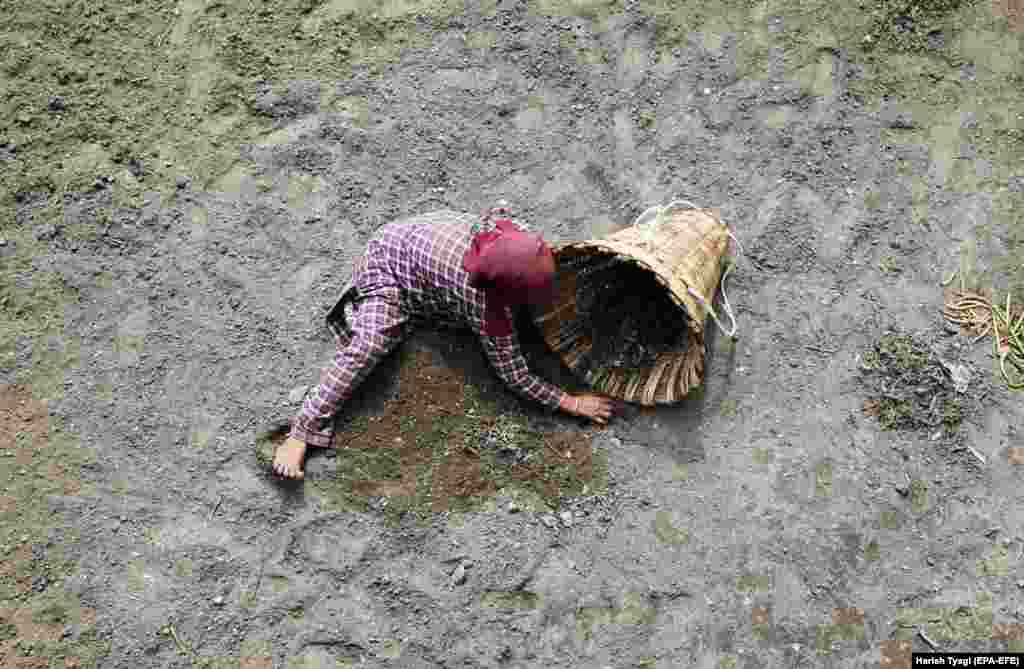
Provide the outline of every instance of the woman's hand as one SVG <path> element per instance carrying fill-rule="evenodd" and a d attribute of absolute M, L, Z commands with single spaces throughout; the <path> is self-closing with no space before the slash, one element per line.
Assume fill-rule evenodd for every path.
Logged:
<path fill-rule="evenodd" d="M 590 419 L 604 426 L 612 415 L 613 403 L 611 399 L 595 394 L 587 393 L 575 396 L 567 395 L 563 401 L 562 409 L 570 414 Z"/>

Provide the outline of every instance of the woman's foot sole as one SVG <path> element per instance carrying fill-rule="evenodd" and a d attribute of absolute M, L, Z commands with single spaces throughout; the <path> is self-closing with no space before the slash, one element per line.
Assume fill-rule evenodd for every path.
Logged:
<path fill-rule="evenodd" d="M 275 474 L 284 478 L 299 480 L 304 477 L 303 465 L 307 446 L 304 442 L 290 438 L 277 448 L 273 462 L 272 469 Z"/>

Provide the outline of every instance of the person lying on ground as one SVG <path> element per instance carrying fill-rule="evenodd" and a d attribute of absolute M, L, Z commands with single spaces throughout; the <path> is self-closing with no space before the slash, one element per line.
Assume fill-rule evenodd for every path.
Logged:
<path fill-rule="evenodd" d="M 612 400 L 595 394 L 572 395 L 532 374 L 522 353 L 513 318 L 514 310 L 528 304 L 548 304 L 554 297 L 556 260 L 542 236 L 506 217 L 510 211 L 501 207 L 488 210 L 480 219 L 454 211 L 441 211 L 388 223 L 375 233 L 354 269 L 348 286 L 326 319 L 338 345 L 333 361 L 321 373 L 319 385 L 307 395 L 297 416 L 292 419 L 288 438 L 277 450 L 272 467 L 275 475 L 301 480 L 307 447 L 333 447 L 335 414 L 376 365 L 419 325 L 444 323 L 469 327 L 479 335 L 485 352 L 498 376 L 514 391 L 546 407 L 606 424 L 612 413 Z"/>

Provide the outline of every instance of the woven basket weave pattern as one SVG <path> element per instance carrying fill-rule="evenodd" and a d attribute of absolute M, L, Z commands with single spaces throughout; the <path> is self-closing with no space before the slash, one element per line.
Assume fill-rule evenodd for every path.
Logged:
<path fill-rule="evenodd" d="M 683 399 L 702 379 L 705 350 L 704 329 L 709 309 L 689 293 L 691 288 L 705 299 L 708 305 L 712 302 L 722 273 L 722 261 L 728 249 L 728 232 L 715 209 L 665 211 L 655 222 L 622 230 L 605 238 L 564 244 L 554 250 L 560 266 L 558 293 L 554 304 L 535 319 L 548 346 L 562 357 L 564 363 L 574 371 L 593 344 L 576 308 L 578 278 L 614 260 L 632 262 L 649 271 L 680 308 L 680 318 L 686 318 L 689 325 L 689 341 L 684 351 L 662 351 L 652 366 L 641 369 L 613 369 L 589 379 L 594 390 L 622 400 L 647 405 L 675 403 Z"/>

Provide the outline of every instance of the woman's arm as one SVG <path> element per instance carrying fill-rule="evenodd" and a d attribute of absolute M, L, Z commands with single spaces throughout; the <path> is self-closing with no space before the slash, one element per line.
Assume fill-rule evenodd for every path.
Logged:
<path fill-rule="evenodd" d="M 493 336 L 481 335 L 481 340 L 485 352 L 497 375 L 515 392 L 553 410 L 563 409 L 567 405 L 573 404 L 571 395 L 531 373 L 521 350 L 517 335 L 513 329 L 512 335 L 504 336 Z"/>
<path fill-rule="evenodd" d="M 349 399 L 353 392 L 372 371 L 383 357 L 393 350 L 405 337 L 408 318 L 394 298 L 375 296 L 362 301 L 357 310 L 352 325 L 354 333 L 347 344 L 338 348 L 330 365 L 323 370 L 319 385 L 304 401 L 302 409 L 294 422 L 289 436 L 312 446 L 329 447 L 333 441 L 334 417 L 341 405 Z"/>
<path fill-rule="evenodd" d="M 601 424 L 606 423 L 611 414 L 612 405 L 610 400 L 596 395 L 588 394 L 574 396 L 541 379 L 529 371 L 526 360 L 522 353 L 516 332 L 513 329 L 512 335 L 500 337 L 480 336 L 484 349 L 497 374 L 512 390 L 553 410 L 561 410 L 572 415 L 589 418 Z"/>

